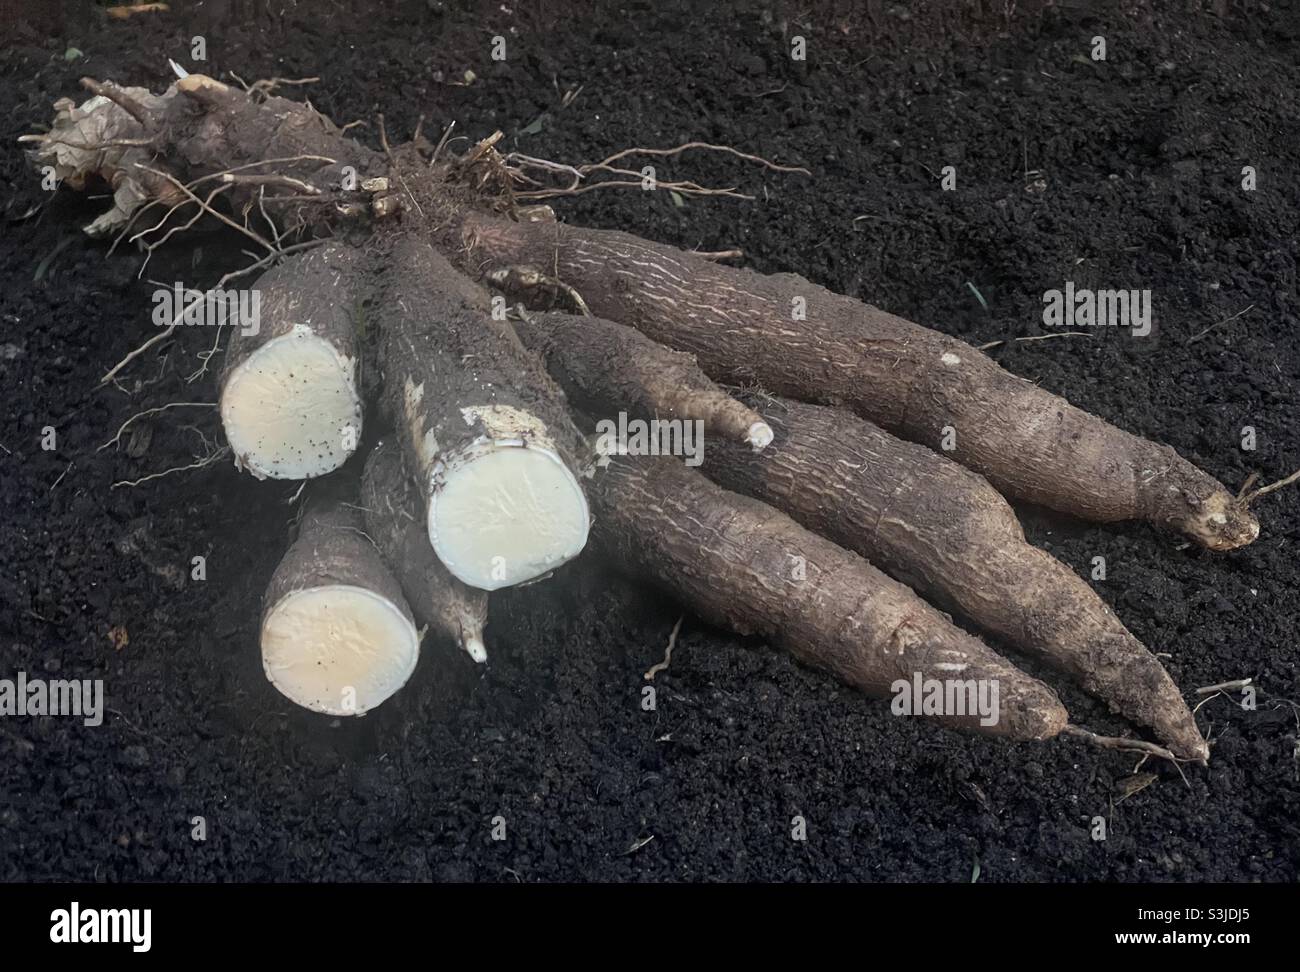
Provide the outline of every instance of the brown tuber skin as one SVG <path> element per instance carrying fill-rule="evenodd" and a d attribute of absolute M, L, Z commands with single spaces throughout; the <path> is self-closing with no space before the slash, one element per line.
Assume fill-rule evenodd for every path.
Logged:
<path fill-rule="evenodd" d="M 655 341 L 695 355 L 712 378 L 737 385 L 756 384 L 782 395 L 849 407 L 891 432 L 936 448 L 948 427 L 957 433 L 952 458 L 986 476 L 1002 493 L 1100 522 L 1139 518 L 1181 531 L 1212 550 L 1231 550 L 1258 537 L 1258 521 L 1222 485 L 1168 448 L 1131 435 L 1008 372 L 967 344 L 789 274 L 762 275 L 616 231 L 582 229 L 551 222 L 514 222 L 480 211 L 446 193 L 417 184 L 426 236 L 439 242 L 474 277 L 512 266 L 542 267 L 578 291 L 594 314 L 636 328 Z M 234 185 L 235 207 L 262 200 L 276 217 L 296 228 L 338 222 L 378 208 L 333 198 L 346 164 L 363 176 L 380 174 L 384 159 L 342 135 L 330 121 L 304 105 L 274 96 L 257 104 L 244 93 L 198 74 L 177 82 L 159 118 L 158 150 L 186 179 L 224 169 L 290 158 L 273 169 L 312 185 L 321 198 L 313 203 L 300 190 Z M 111 136 L 138 137 L 144 128 L 119 108 Z"/>
<path fill-rule="evenodd" d="M 786 274 L 764 276 L 620 233 L 504 219 L 499 212 L 514 212 L 509 168 L 486 140 L 466 155 L 429 162 L 411 145 L 377 154 L 352 141 L 309 106 L 276 97 L 259 98 L 196 74 L 160 96 L 88 84 L 118 102 L 102 109 L 100 139 L 150 142 L 147 147 L 71 151 L 58 140 L 79 130 L 66 108 L 33 156 L 38 165 L 58 155 L 60 177 L 77 188 L 100 176 L 119 190 L 98 230 L 120 225 L 144 196 L 160 216 L 176 204 L 195 205 L 179 184 L 200 195 L 220 187 L 222 207 L 241 214 L 263 209 L 283 232 L 361 230 L 381 276 L 371 295 L 386 393 L 410 473 L 432 488 L 439 449 L 463 434 L 463 392 L 490 390 L 513 406 L 533 407 L 570 468 L 582 452 L 557 387 L 507 323 L 489 316 L 484 294 L 447 262 L 476 279 L 498 279 L 503 268 L 540 267 L 611 328 L 636 327 L 642 352 L 618 374 L 602 375 L 570 354 L 569 341 L 599 359 L 605 332 L 581 332 L 582 319 L 542 318 L 540 323 L 567 334 L 546 355 L 577 396 L 619 395 L 621 406 L 653 415 L 715 410 L 714 424 L 732 438 L 744 412 L 713 397 L 706 379 L 663 346 L 694 355 L 710 379 L 850 408 L 886 429 L 934 448 L 949 428 L 957 433 L 952 457 L 1009 495 L 1096 520 L 1142 519 L 1183 531 L 1210 549 L 1228 550 L 1254 540 L 1259 526 L 1242 502 L 1170 449 L 1132 436 L 999 368 L 992 360 L 961 342 Z M 960 656 L 973 671 L 1004 679 L 1007 719 L 989 731 L 1015 738 L 1047 738 L 1064 726 L 1065 714 L 1049 689 L 1016 670 L 861 559 L 763 504 L 728 492 L 670 461 L 620 460 L 594 481 L 598 533 L 623 562 L 674 591 L 709 619 L 765 634 L 871 693 L 886 694 L 892 680 Z M 950 464 L 882 437 L 872 446 L 883 465 L 853 480 L 825 454 L 807 455 L 806 496 L 781 479 L 804 462 L 792 433 L 780 458 L 759 467 L 747 452 L 733 474 L 822 530 L 879 557 L 898 573 L 1016 643 L 1036 648 L 1194 758 L 1203 745 L 1164 672 L 1137 660 L 1142 649 L 1082 583 L 1044 554 L 1027 546 L 1005 503 L 974 477 L 961 478 Z M 1067 610 L 1050 612 L 1007 594 L 1016 564 L 1058 581 Z M 875 503 L 882 511 L 876 530 L 864 536 L 835 513 L 856 510 L 869 519 Z M 980 551 L 1003 568 L 975 575 L 956 550 Z M 944 487 L 886 493 L 925 468 Z M 807 557 L 808 579 L 796 584 L 783 572 L 790 556 Z M 530 343 L 544 350 L 548 337 L 529 332 Z M 413 409 L 406 388 L 426 390 Z M 863 492 L 827 492 L 826 481 Z"/>
<path fill-rule="evenodd" d="M 903 442 L 847 411 L 741 392 L 741 400 L 776 431 L 776 441 L 759 456 L 726 437 L 712 439 L 705 451 L 704 473 L 729 490 L 751 496 L 784 511 L 804 527 L 855 552 L 942 607 L 960 611 L 989 632 L 1026 651 L 1045 658 L 1132 721 L 1152 728 L 1178 758 L 1204 762 L 1209 751 L 1185 702 L 1160 662 L 1126 629 L 1089 586 L 1051 556 L 1027 543 L 1011 506 L 983 478 L 919 445 Z M 574 402 L 590 412 L 627 402 L 652 415 L 675 384 L 658 382 L 652 361 L 622 339 L 627 328 L 590 317 L 530 314 L 516 326 L 525 342 L 539 351 Z"/>
<path fill-rule="evenodd" d="M 803 526 L 857 552 L 938 605 L 961 612 L 985 630 L 1026 651 L 1043 657 L 1135 723 L 1151 727 L 1177 757 L 1204 762 L 1209 751 L 1185 702 L 1159 661 L 1130 633 L 1086 583 L 1050 555 L 1027 543 L 1012 508 L 984 479 L 921 446 L 900 441 L 870 423 L 840 410 L 771 398 L 761 410 L 777 434 L 774 443 L 759 457 L 725 443 L 711 445 L 702 471 L 722 485 L 783 509 Z M 746 399 L 757 407 L 763 400 L 754 394 Z"/>
<path fill-rule="evenodd" d="M 771 431 L 761 416 L 716 385 L 697 367 L 693 356 L 663 347 L 628 327 L 598 318 L 551 312 L 525 315 L 514 326 L 524 344 L 540 356 L 572 402 L 581 410 L 622 406 L 641 416 L 703 421 L 707 432 L 745 444 L 753 451 L 760 451 L 771 439 Z"/>
<path fill-rule="evenodd" d="M 100 112 L 101 125 L 94 137 L 102 147 L 87 146 L 84 133 L 72 127 L 73 119 L 60 117 L 48 135 L 24 136 L 23 140 L 39 144 L 31 153 L 36 164 L 55 163 L 69 183 L 80 187 L 91 174 L 118 190 L 122 217 L 130 214 L 130 186 L 137 186 L 145 197 L 162 203 L 158 216 L 189 198 L 181 187 L 188 184 L 200 199 L 218 191 L 236 213 L 264 212 L 278 221 L 284 232 L 328 228 L 339 221 L 368 213 L 368 206 L 356 206 L 357 193 L 349 190 L 382 171 L 384 158 L 347 137 L 329 119 L 301 103 L 271 95 L 256 101 L 245 92 L 197 73 L 178 80 L 162 96 L 83 78 L 81 86 L 116 103 Z M 98 234 L 121 227 L 122 220 L 96 221 L 88 231 Z"/>
<path fill-rule="evenodd" d="M 1124 432 L 1011 373 L 966 343 L 820 287 L 794 274 L 763 275 L 750 270 L 727 267 L 694 254 L 620 232 L 541 223 L 513 223 L 486 214 L 466 215 L 460 229 L 467 266 L 488 269 L 503 265 L 544 266 L 579 292 L 593 314 L 631 325 L 657 342 L 695 354 L 710 377 L 736 385 L 755 384 L 775 393 L 849 407 L 893 433 L 938 449 L 946 426 L 957 431 L 953 459 L 982 474 L 1005 494 L 1100 522 L 1141 518 L 1182 532 L 1212 550 L 1231 550 L 1257 538 L 1258 522 L 1223 486 L 1170 449 Z M 800 301 L 806 319 L 794 318 Z"/>
<path fill-rule="evenodd" d="M 1069 719 L 1052 689 L 1010 665 L 979 641 L 956 628 L 940 613 L 857 555 L 809 532 L 773 507 L 725 490 L 671 458 L 617 458 L 596 474 L 590 492 L 596 517 L 595 533 L 603 549 L 625 568 L 665 588 L 706 619 L 741 633 L 768 636 L 805 662 L 826 669 L 872 697 L 890 697 L 895 680 L 911 681 L 917 671 L 926 679 L 997 680 L 1000 698 L 1000 720 L 990 727 L 969 716 L 935 716 L 943 724 L 1016 740 L 1039 740 L 1057 736 Z"/>
<path fill-rule="evenodd" d="M 186 177 L 232 169 L 231 198 L 235 210 L 263 205 L 287 227 L 322 227 L 340 216 L 340 206 L 351 194 L 336 191 L 353 179 L 358 183 L 382 172 L 384 158 L 345 136 L 332 121 L 302 103 L 272 95 L 256 102 L 243 92 L 203 75 L 193 74 L 176 82 L 174 88 L 182 96 L 171 101 L 164 121 L 175 144 L 174 155 L 187 162 Z M 269 174 L 299 181 L 313 188 L 312 193 L 283 183 L 269 187 L 251 178 Z M 319 203 L 310 198 L 314 193 L 323 197 Z M 267 164 L 272 158 L 284 161 Z"/>

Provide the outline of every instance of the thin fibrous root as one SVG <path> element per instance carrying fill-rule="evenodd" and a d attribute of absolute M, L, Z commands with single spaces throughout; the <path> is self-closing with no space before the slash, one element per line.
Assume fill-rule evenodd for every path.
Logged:
<path fill-rule="evenodd" d="M 731 188 L 710 188 L 688 181 L 661 181 L 640 171 L 612 164 L 632 156 L 675 157 L 689 150 L 704 150 L 729 154 L 746 161 L 755 162 L 772 171 L 812 175 L 808 169 L 796 166 L 784 166 L 755 155 L 744 153 L 730 146 L 691 141 L 673 148 L 659 149 L 636 147 L 623 150 L 599 162 L 575 166 L 517 153 L 510 153 L 504 157 L 504 163 L 516 183 L 530 188 L 515 191 L 514 198 L 522 200 L 535 200 L 578 195 L 595 190 L 613 188 L 649 188 L 696 196 L 726 196 L 748 200 L 754 198 Z M 530 176 L 529 172 L 567 176 L 567 185 L 550 186 Z M 607 174 L 617 178 L 596 181 L 588 181 L 594 174 Z"/>
<path fill-rule="evenodd" d="M 307 162 L 318 162 L 325 166 L 335 164 L 337 160 L 329 157 L 309 154 L 261 160 L 210 173 L 192 180 L 185 187 L 192 191 L 201 185 L 214 180 L 222 181 L 222 185 L 208 195 L 206 202 L 210 204 L 214 196 L 230 187 L 244 184 L 238 178 L 225 182 L 226 176 L 234 176 L 250 169 L 261 168 L 272 165 L 292 165 Z M 134 212 L 115 238 L 107 253 L 112 254 L 139 218 L 153 208 L 163 204 L 164 199 L 156 198 L 148 201 Z M 175 193 L 176 198 L 169 200 L 173 206 L 152 229 L 160 228 L 165 222 L 169 213 L 190 200 L 182 194 Z M 134 242 L 151 230 L 131 236 L 129 241 Z M 258 201 L 264 207 L 265 200 L 263 195 Z M 161 244 L 164 240 L 151 245 L 150 249 Z M 204 210 L 200 207 L 198 215 L 204 215 Z M 289 178 L 280 174 L 279 179 Z M 185 226 L 193 225 L 194 220 Z M 293 180 L 296 184 L 302 180 Z M 259 186 L 264 183 L 252 183 Z"/>
<path fill-rule="evenodd" d="M 135 480 L 114 482 L 110 488 L 115 489 L 121 487 L 135 488 L 147 482 L 175 474 L 207 467 L 225 459 L 231 453 L 228 448 L 223 447 L 206 456 L 199 458 L 194 462 L 183 466 L 172 467 L 157 473 L 150 474 Z"/>
<path fill-rule="evenodd" d="M 668 669 L 671 663 L 672 656 L 685 615 L 680 615 L 675 623 L 670 633 L 662 660 L 654 665 L 644 673 L 644 680 L 653 681 L 657 674 Z"/>
<path fill-rule="evenodd" d="M 1250 488 L 1258 478 L 1258 473 L 1253 473 L 1247 480 L 1238 497 L 1239 502 L 1245 507 L 1260 497 L 1288 486 L 1300 481 L 1300 469 L 1290 475 L 1278 481 L 1251 491 Z"/>
<path fill-rule="evenodd" d="M 1147 741 L 1133 738 L 1104 736 L 1072 724 L 1068 724 L 1062 728 L 1062 734 L 1082 739 L 1090 744 L 1098 747 L 1117 751 L 1137 753 L 1166 760 L 1177 766 L 1183 761 L 1166 748 Z"/>
<path fill-rule="evenodd" d="M 184 310 L 180 309 L 172 321 L 161 331 L 130 352 L 101 377 L 98 384 L 102 386 L 114 381 L 119 373 L 125 369 L 131 362 L 142 355 L 151 348 L 167 340 L 183 322 Z M 276 260 L 284 256 L 305 251 L 324 244 L 329 240 L 309 240 L 302 243 L 290 245 L 277 252 L 268 255 L 238 270 L 225 273 L 209 293 L 222 290 L 225 284 L 233 280 L 269 266 Z"/>
<path fill-rule="evenodd" d="M 321 79 L 320 77 L 310 77 L 298 79 L 290 79 L 279 77 L 258 80 L 248 84 L 237 74 L 232 71 L 230 75 L 238 82 L 249 95 L 255 97 L 273 94 L 276 89 L 282 86 L 296 87 L 319 83 Z"/>
<path fill-rule="evenodd" d="M 1195 690 L 1195 694 L 1199 696 L 1211 695 L 1231 690 L 1244 688 L 1253 684 L 1253 679 L 1248 677 L 1223 682 L 1208 686 L 1199 687 Z"/>
<path fill-rule="evenodd" d="M 113 437 L 98 447 L 97 452 L 119 444 L 122 436 L 126 429 L 136 420 L 174 408 L 181 407 L 218 407 L 216 402 L 170 402 L 161 406 L 145 410 L 132 415 L 125 421 L 121 425 Z"/>
<path fill-rule="evenodd" d="M 272 253 L 277 252 L 275 245 L 262 236 L 210 206 L 197 196 L 189 186 L 181 183 L 175 176 L 142 163 L 134 163 L 136 168 L 169 182 L 191 202 L 196 205 L 204 212 L 250 239 Z"/>

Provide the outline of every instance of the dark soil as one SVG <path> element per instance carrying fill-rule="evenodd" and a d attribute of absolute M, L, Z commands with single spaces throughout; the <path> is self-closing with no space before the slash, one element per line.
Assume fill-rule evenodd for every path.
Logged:
<path fill-rule="evenodd" d="M 1098 555 L 1109 567 L 1101 592 L 1186 689 L 1252 676 L 1260 690 L 1254 712 L 1215 696 L 1198 711 L 1214 749 L 1206 770 L 1146 765 L 1156 782 L 1122 800 L 1137 759 L 1069 741 L 1006 745 L 903 719 L 773 649 L 686 621 L 653 713 L 641 710 L 642 673 L 660 657 L 679 608 L 588 558 L 555 580 L 496 598 L 486 668 L 433 644 L 408 688 L 367 718 L 339 723 L 293 708 L 263 677 L 255 636 L 261 593 L 288 539 L 293 484 L 258 483 L 223 463 L 128 487 L 113 484 L 193 462 L 220 433 L 214 409 L 177 408 L 150 419 L 147 449 L 96 451 L 132 413 L 169 402 L 213 402 L 211 375 L 187 385 L 212 337 L 196 327 L 101 391 L 98 377 L 150 334 L 152 280 L 204 286 L 243 261 L 230 237 L 201 229 L 151 261 L 79 235 L 100 202 L 43 192 L 14 147 L 84 75 L 162 88 L 169 58 L 216 76 L 321 78 L 300 94 L 374 144 L 379 110 L 395 138 L 447 125 L 474 139 L 500 127 L 523 152 L 562 161 L 592 161 L 627 146 L 706 140 L 811 168 L 813 178 L 777 175 L 728 157 L 694 154 L 659 166 L 663 172 L 752 192 L 755 202 L 598 192 L 561 205 L 563 218 L 708 250 L 742 247 L 752 267 L 799 274 L 975 343 L 1041 334 L 1042 293 L 1061 284 L 1152 289 L 1158 334 L 1138 340 L 1113 328 L 1089 337 L 1004 344 L 993 352 L 1008 367 L 1130 431 L 1165 441 L 1236 489 L 1253 470 L 1270 483 L 1300 467 L 1300 341 L 1295 232 L 1300 222 L 1300 5 L 1283 0 L 1242 13 L 1188 12 L 1187 2 L 995 13 L 955 4 L 812 4 L 811 22 L 776 6 L 634 1 L 602 9 L 583 3 L 276 3 L 273 17 L 256 3 L 208 2 L 193 10 L 104 25 L 92 11 L 50 9 L 29 25 L 7 17 L 0 63 L 0 396 L 0 673 L 103 679 L 110 711 L 99 729 L 58 717 L 0 721 L 0 879 L 914 880 L 979 881 L 1294 881 L 1300 873 L 1299 486 L 1260 500 L 1261 539 L 1233 555 L 1211 555 L 1142 525 L 1093 526 L 1024 509 L 1029 536 L 1087 577 Z M 1099 731 L 1125 731 L 1098 704 L 1062 685 L 1073 718 Z M 809 38 L 806 64 L 787 56 L 792 34 Z M 192 34 L 207 37 L 209 62 L 189 60 Z M 936 174 L 956 165 L 958 191 L 940 192 Z M 507 61 L 490 60 L 492 35 L 507 37 Z M 1241 191 L 1242 166 L 1258 170 L 1258 191 Z M 1107 61 L 1088 59 L 1093 36 L 1106 37 Z M 192 817 L 207 818 L 207 842 L 191 840 Z M 790 839 L 794 816 L 807 818 L 808 840 Z M 189 578 L 196 555 L 207 557 L 207 581 Z M 57 450 L 41 450 L 43 426 L 57 428 Z M 1108 840 L 1091 839 L 1093 817 L 1108 819 Z M 1257 429 L 1258 449 L 1241 449 L 1242 427 Z M 490 838 L 495 816 L 506 819 L 507 840 Z"/>

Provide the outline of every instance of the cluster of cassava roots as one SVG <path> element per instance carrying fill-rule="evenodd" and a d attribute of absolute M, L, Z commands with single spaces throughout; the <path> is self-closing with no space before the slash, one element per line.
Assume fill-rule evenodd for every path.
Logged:
<path fill-rule="evenodd" d="M 665 588 L 705 620 L 763 636 L 873 696 L 887 697 L 898 680 L 991 682 L 999 687 L 1000 717 L 991 725 L 976 712 L 934 714 L 938 722 L 1023 741 L 1077 731 L 1055 693 L 956 626 L 944 611 L 955 611 L 1008 646 L 1042 658 L 1159 741 L 1124 740 L 1177 760 L 1204 761 L 1210 752 L 1179 690 L 1159 662 L 1074 572 L 1028 542 L 1004 495 L 1098 521 L 1149 520 L 1219 552 L 1252 542 L 1260 530 L 1245 501 L 1169 449 L 1126 433 L 1007 371 L 972 346 L 788 274 L 763 275 L 623 233 L 566 226 L 536 200 L 580 189 L 591 172 L 497 152 L 492 137 L 455 154 L 448 138 L 369 150 L 307 104 L 275 95 L 269 83 L 243 88 L 188 74 L 162 94 L 87 80 L 90 101 L 61 100 L 50 132 L 31 136 L 33 161 L 76 189 L 107 182 L 114 206 L 87 229 L 159 243 L 203 217 L 222 220 L 258 245 L 259 328 L 233 329 L 220 376 L 220 418 L 235 463 L 258 478 L 309 480 L 297 537 L 269 583 L 260 632 L 266 674 L 293 701 L 327 714 L 361 714 L 395 693 L 413 672 L 424 627 L 483 661 L 488 592 L 546 577 L 592 542 L 623 569 Z M 593 421 L 620 412 L 643 419 L 701 421 L 709 440 L 702 465 L 597 446 Z M 628 172 L 609 161 L 594 168 L 615 177 Z"/>

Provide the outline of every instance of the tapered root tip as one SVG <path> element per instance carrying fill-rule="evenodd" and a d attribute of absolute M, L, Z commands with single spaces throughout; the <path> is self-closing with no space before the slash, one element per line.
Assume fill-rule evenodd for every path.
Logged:
<path fill-rule="evenodd" d="M 1178 759 L 1203 765 L 1208 763 L 1210 752 L 1208 744 L 1189 716 L 1188 720 L 1182 720 L 1175 726 L 1154 726 L 1157 736 Z"/>
<path fill-rule="evenodd" d="M 475 663 L 484 664 L 487 660 L 487 653 L 485 645 L 480 635 L 476 633 L 468 633 L 463 637 L 462 646 Z"/>
<path fill-rule="evenodd" d="M 774 438 L 773 429 L 765 422 L 760 421 L 752 424 L 748 429 L 745 436 L 745 441 L 756 453 L 761 451 L 771 444 Z"/>
<path fill-rule="evenodd" d="M 999 722 L 990 732 L 995 735 L 1022 741 L 1042 741 L 1056 737 L 1070 722 L 1068 712 L 1050 687 L 1027 676 L 1022 676 L 1009 687 L 1006 681 L 1002 682 L 1003 688 L 1009 690 L 1002 700 Z"/>
<path fill-rule="evenodd" d="M 1209 747 L 1179 689 L 1160 662 L 1125 631 L 1123 638 L 1103 639 L 1092 644 L 1089 656 L 1090 673 L 1084 680 L 1084 687 L 1091 693 L 1110 702 L 1112 709 L 1135 725 L 1148 729 L 1160 745 L 1135 739 L 1131 745 L 1168 759 L 1205 765 L 1209 758 Z"/>
<path fill-rule="evenodd" d="M 1029 728 L 1028 738 L 1035 741 L 1040 741 L 1056 737 L 1069 723 L 1069 714 L 1062 704 L 1055 698 L 1054 693 L 1052 698 L 1044 700 L 1030 715 L 1025 722 Z"/>
<path fill-rule="evenodd" d="M 1225 492 L 1218 492 L 1200 504 L 1198 508 L 1178 525 L 1180 529 L 1203 546 L 1213 551 L 1228 551 L 1250 544 L 1259 537 L 1260 526 L 1256 517 L 1239 501 Z"/>

